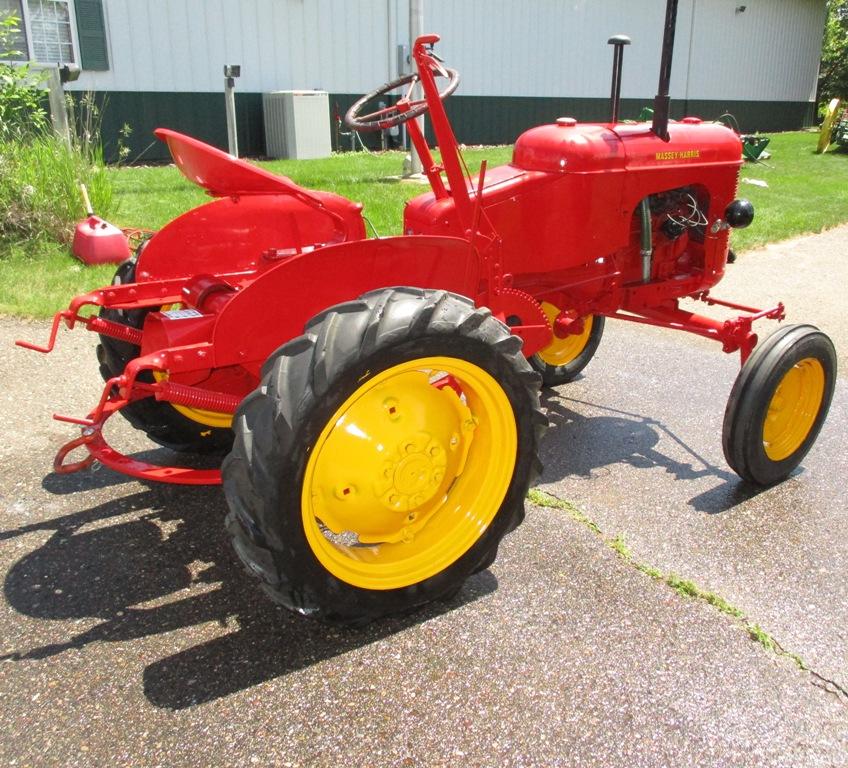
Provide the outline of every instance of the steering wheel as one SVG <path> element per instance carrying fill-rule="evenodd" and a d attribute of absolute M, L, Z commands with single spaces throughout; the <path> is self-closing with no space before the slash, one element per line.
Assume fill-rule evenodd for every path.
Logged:
<path fill-rule="evenodd" d="M 347 127 L 359 131 L 366 132 L 389 129 L 424 114 L 429 109 L 426 98 L 412 100 L 412 94 L 415 86 L 420 80 L 418 73 L 409 73 L 383 85 L 363 96 L 352 105 L 345 115 L 344 122 Z M 437 62 L 431 59 L 431 69 L 433 75 L 447 78 L 448 82 L 439 95 L 442 100 L 451 95 L 459 85 L 460 77 L 458 71 L 444 67 Z M 365 105 L 376 98 L 387 95 L 392 91 L 403 86 L 407 86 L 406 91 L 397 103 L 366 114 L 361 114 Z"/>

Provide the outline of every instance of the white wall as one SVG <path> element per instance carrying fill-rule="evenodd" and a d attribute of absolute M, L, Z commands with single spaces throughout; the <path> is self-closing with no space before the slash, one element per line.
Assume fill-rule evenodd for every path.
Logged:
<path fill-rule="evenodd" d="M 362 93 L 391 78 L 396 44 L 408 42 L 407 0 L 104 0 L 110 47 L 110 71 L 84 72 L 76 89 L 150 91 L 221 91 L 224 63 L 242 64 L 239 91 L 250 92 L 297 88 L 318 88 L 339 93 Z M 634 44 L 625 49 L 623 97 L 650 98 L 656 92 L 665 3 L 659 0 L 425 0 L 425 29 L 441 34 L 440 54 L 463 74 L 460 95 L 608 97 L 612 52 L 606 41 L 612 34 L 630 34 Z M 809 101 L 814 93 L 825 8 L 825 0 L 680 0 L 672 78 L 672 98 L 789 101 Z M 734 10 L 744 3 L 745 13 Z"/>
<path fill-rule="evenodd" d="M 388 58 L 387 0 L 103 0 L 109 39 L 110 71 L 83 73 L 75 88 L 95 90 L 168 91 L 209 92 L 223 89 L 223 64 L 242 64 L 242 74 L 236 89 L 250 93 L 293 88 L 318 88 L 338 92 L 357 92 L 385 81 Z"/>
<path fill-rule="evenodd" d="M 429 25 L 443 32 L 443 55 L 464 74 L 460 93 L 478 95 L 608 97 L 613 52 L 606 42 L 614 34 L 628 34 L 633 42 L 624 52 L 623 98 L 645 98 L 656 94 L 665 12 L 664 0 L 534 0 L 520 4 L 510 0 L 425 0 Z M 825 0 L 680 0 L 677 19 L 671 93 L 673 98 L 808 101 L 814 94 L 825 14 Z M 744 4 L 747 10 L 738 14 L 735 7 Z"/>

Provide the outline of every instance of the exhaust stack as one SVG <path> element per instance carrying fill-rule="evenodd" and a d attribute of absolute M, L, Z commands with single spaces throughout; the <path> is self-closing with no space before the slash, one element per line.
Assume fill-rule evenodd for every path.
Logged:
<path fill-rule="evenodd" d="M 652 132 L 663 141 L 669 141 L 668 127 L 670 100 L 669 93 L 678 0 L 667 0 L 665 23 L 659 81 L 658 92 L 654 100 L 654 110 L 652 128 Z"/>
<path fill-rule="evenodd" d="M 608 40 L 608 44 L 614 46 L 613 68 L 611 90 L 611 114 L 610 121 L 613 125 L 618 122 L 620 109 L 620 98 L 623 60 L 623 47 L 631 44 L 631 39 L 625 35 L 617 35 L 612 37 Z"/>

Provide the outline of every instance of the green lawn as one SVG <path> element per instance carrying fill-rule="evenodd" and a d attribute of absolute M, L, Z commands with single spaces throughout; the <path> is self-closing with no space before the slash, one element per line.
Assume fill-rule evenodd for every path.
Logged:
<path fill-rule="evenodd" d="M 773 154 L 767 165 L 745 165 L 741 178 L 766 181 L 768 188 L 742 183 L 739 194 L 753 201 L 758 214 L 752 227 L 734 234 L 734 248 L 738 251 L 805 233 L 817 232 L 848 220 L 848 153 L 813 154 L 818 135 L 808 131 L 774 135 L 769 149 Z M 262 166 L 286 175 L 305 186 L 334 192 L 365 203 L 365 214 L 381 235 L 401 233 L 403 201 L 427 190 L 425 186 L 399 182 L 391 177 L 401 173 L 403 154 L 394 152 L 371 155 L 363 153 L 337 155 L 323 160 L 263 162 Z M 0 312 L 44 318 L 65 305 L 72 295 L 109 282 L 113 267 L 83 268 L 64 248 L 47 242 L 12 245 L 0 242 Z M 171 167 L 118 167 L 109 171 L 115 186 L 118 210 L 111 218 L 117 224 L 155 229 L 208 198 Z M 485 157 L 491 167 L 510 161 L 511 147 L 491 147 L 466 150 L 465 158 L 473 173 Z"/>

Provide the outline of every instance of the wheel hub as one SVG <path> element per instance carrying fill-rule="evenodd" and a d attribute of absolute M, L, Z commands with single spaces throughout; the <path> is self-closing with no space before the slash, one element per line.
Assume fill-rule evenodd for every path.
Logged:
<path fill-rule="evenodd" d="M 312 497 L 317 516 L 332 533 L 355 532 L 360 544 L 409 541 L 441 505 L 451 483 L 462 471 L 473 436 L 475 423 L 470 410 L 451 387 L 437 388 L 431 383 L 429 374 L 422 371 L 407 372 L 363 393 L 336 422 L 321 446 L 314 479 Z"/>
<path fill-rule="evenodd" d="M 547 365 L 557 367 L 566 365 L 578 357 L 589 342 L 593 323 L 593 315 L 583 317 L 564 315 L 559 308 L 548 302 L 543 302 L 541 306 L 554 332 L 554 337 L 548 345 L 536 354 Z"/>
<path fill-rule="evenodd" d="M 427 432 L 421 432 L 412 440 L 405 440 L 398 446 L 398 450 L 394 457 L 386 463 L 383 476 L 388 486 L 379 498 L 387 509 L 402 511 L 420 506 L 431 499 L 436 493 L 444 478 L 448 457 L 444 447 Z M 382 488 L 376 483 L 379 492 Z"/>
<path fill-rule="evenodd" d="M 819 361 L 813 358 L 805 358 L 788 370 L 780 382 L 769 404 L 765 422 L 763 426 L 763 443 L 766 454 L 773 461 L 783 460 L 796 451 L 803 443 L 810 431 L 821 406 L 825 385 L 824 369 Z"/>

